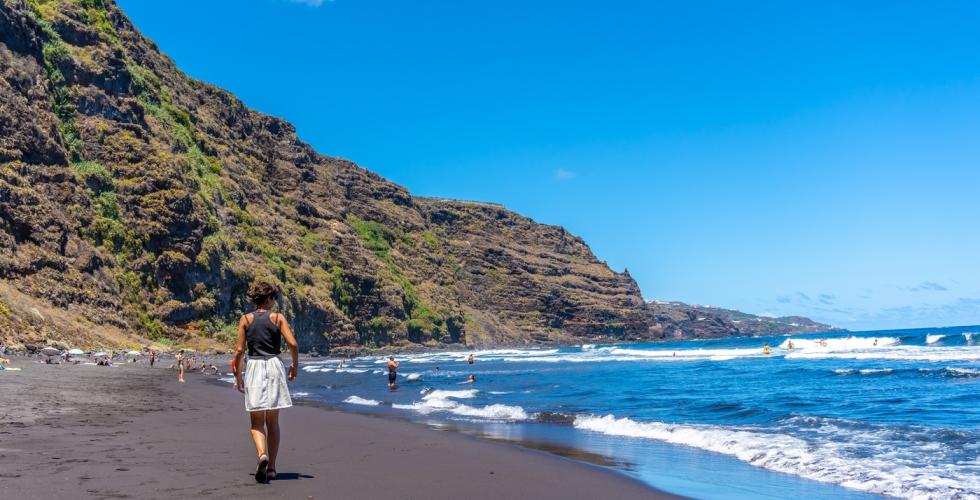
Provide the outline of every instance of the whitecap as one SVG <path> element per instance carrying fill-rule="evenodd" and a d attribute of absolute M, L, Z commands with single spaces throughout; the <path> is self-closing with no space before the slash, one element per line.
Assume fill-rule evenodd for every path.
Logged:
<path fill-rule="evenodd" d="M 345 399 L 344 402 L 349 404 L 369 406 L 376 406 L 380 404 L 380 401 L 370 399 L 362 398 L 356 395 L 352 395 Z"/>
<path fill-rule="evenodd" d="M 848 359 L 869 360 L 873 359 L 882 360 L 927 361 L 939 362 L 944 361 L 980 361 L 980 347 L 938 347 L 916 346 L 892 346 L 872 349 L 836 352 L 830 351 L 808 350 L 796 351 L 786 354 L 786 359 Z"/>
<path fill-rule="evenodd" d="M 948 336 L 947 335 L 941 334 L 931 334 L 926 336 L 926 343 L 929 344 L 933 344 L 938 342 L 944 338 Z"/>
<path fill-rule="evenodd" d="M 469 399 L 475 397 L 479 391 L 474 389 L 466 390 L 433 390 L 423 389 L 423 395 L 422 400 L 411 404 L 392 404 L 394 409 L 411 410 L 425 415 L 437 412 L 444 412 L 459 416 L 474 417 L 491 420 L 502 421 L 513 421 L 526 420 L 531 418 L 522 407 L 499 404 L 493 404 L 481 407 L 466 405 L 452 399 Z"/>
<path fill-rule="evenodd" d="M 803 350 L 820 351 L 846 351 L 900 345 L 900 339 L 893 337 L 842 337 L 840 338 L 812 339 L 788 339 L 780 344 L 779 347 L 785 349 L 789 349 L 789 344 L 792 340 L 794 349 L 797 351 Z"/>
<path fill-rule="evenodd" d="M 966 376 L 970 377 L 975 376 L 980 376 L 980 369 L 966 368 L 948 367 L 944 369 L 948 373 L 954 376 Z"/>
<path fill-rule="evenodd" d="M 878 494 L 909 498 L 976 498 L 975 492 L 980 490 L 980 476 L 970 472 L 971 465 L 923 464 L 923 457 L 932 452 L 928 447 L 934 443 L 927 443 L 910 458 L 896 463 L 894 455 L 886 457 L 889 444 L 879 431 L 851 431 L 829 422 L 823 423 L 822 432 L 835 434 L 838 441 L 812 442 L 778 432 L 764 432 L 754 429 L 707 425 L 687 425 L 656 422 L 638 422 L 631 419 L 603 416 L 578 416 L 573 423 L 576 428 L 615 436 L 651 439 L 674 444 L 689 446 L 730 456 L 759 467 Z M 879 446 L 885 453 L 863 457 L 847 455 L 846 442 L 860 442 L 870 446 Z"/>

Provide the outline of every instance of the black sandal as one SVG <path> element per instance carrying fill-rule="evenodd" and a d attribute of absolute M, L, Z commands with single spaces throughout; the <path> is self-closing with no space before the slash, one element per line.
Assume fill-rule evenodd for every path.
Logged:
<path fill-rule="evenodd" d="M 267 471 L 267 478 L 269 481 L 278 479 L 277 478 L 277 474 L 275 469 L 269 468 Z"/>
<path fill-rule="evenodd" d="M 259 459 L 257 467 L 255 474 L 255 478 L 256 482 L 261 483 L 266 483 L 268 480 L 268 473 L 269 457 L 264 454 Z"/>

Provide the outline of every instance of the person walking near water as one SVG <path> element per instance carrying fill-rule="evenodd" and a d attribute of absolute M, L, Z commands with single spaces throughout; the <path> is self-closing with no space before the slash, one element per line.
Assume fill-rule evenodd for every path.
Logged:
<path fill-rule="evenodd" d="M 389 389 L 394 389 L 397 378 L 397 371 L 399 364 L 393 356 L 389 356 L 387 364 L 388 374 L 388 383 Z"/>
<path fill-rule="evenodd" d="M 176 356 L 176 361 L 178 373 L 178 381 L 182 383 L 185 382 L 184 377 L 184 350 L 180 350 Z"/>
<path fill-rule="evenodd" d="M 149 354 L 149 359 L 151 369 L 155 365 L 156 355 L 155 351 L 151 350 Z"/>
<path fill-rule="evenodd" d="M 286 382 L 296 379 L 298 367 L 298 346 L 290 327 L 282 313 L 270 312 L 280 294 L 278 289 L 272 285 L 264 282 L 256 282 L 249 289 L 248 296 L 257 309 L 240 317 L 234 367 L 236 389 L 245 394 L 245 406 L 250 415 L 251 435 L 258 459 L 254 480 L 260 483 L 276 478 L 276 466 L 280 441 L 279 410 L 293 406 Z M 279 357 L 283 340 L 288 346 L 291 357 L 291 365 L 287 374 Z M 243 378 L 242 369 L 242 359 L 247 349 L 248 359 Z"/>

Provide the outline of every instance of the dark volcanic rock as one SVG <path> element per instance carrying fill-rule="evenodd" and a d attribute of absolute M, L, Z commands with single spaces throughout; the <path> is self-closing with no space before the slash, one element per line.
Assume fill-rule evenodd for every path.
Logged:
<path fill-rule="evenodd" d="M 111 0 L 2 0 L 0 19 L 0 342 L 23 344 L 69 338 L 92 345 L 135 344 L 146 339 L 215 348 L 229 343 L 238 314 L 246 309 L 244 290 L 254 278 L 270 279 L 284 287 L 284 302 L 303 348 L 323 352 L 336 347 L 452 343 L 485 344 L 553 341 L 645 339 L 738 332 L 721 319 L 707 327 L 685 315 L 646 306 L 632 277 L 609 270 L 580 239 L 559 227 L 542 225 L 496 205 L 421 198 L 347 161 L 323 156 L 298 139 L 291 124 L 250 110 L 230 93 L 188 77 L 139 32 Z"/>

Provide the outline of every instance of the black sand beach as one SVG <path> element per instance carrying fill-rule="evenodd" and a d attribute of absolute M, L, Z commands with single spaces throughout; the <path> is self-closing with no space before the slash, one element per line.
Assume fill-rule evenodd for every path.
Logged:
<path fill-rule="evenodd" d="M 418 424 L 302 406 L 283 411 L 283 447 L 279 467 L 280 479 L 269 484 L 256 484 L 251 476 L 254 460 L 241 395 L 232 389 L 206 383 L 203 376 L 189 373 L 187 384 L 178 384 L 173 370 L 130 364 L 113 367 L 85 365 L 41 365 L 31 360 L 14 358 L 14 365 L 24 371 L 0 373 L 0 497 L 7 499 L 88 498 L 342 498 L 346 499 L 537 498 L 673 498 L 621 474 L 546 453 L 449 432 L 434 431 Z"/>

